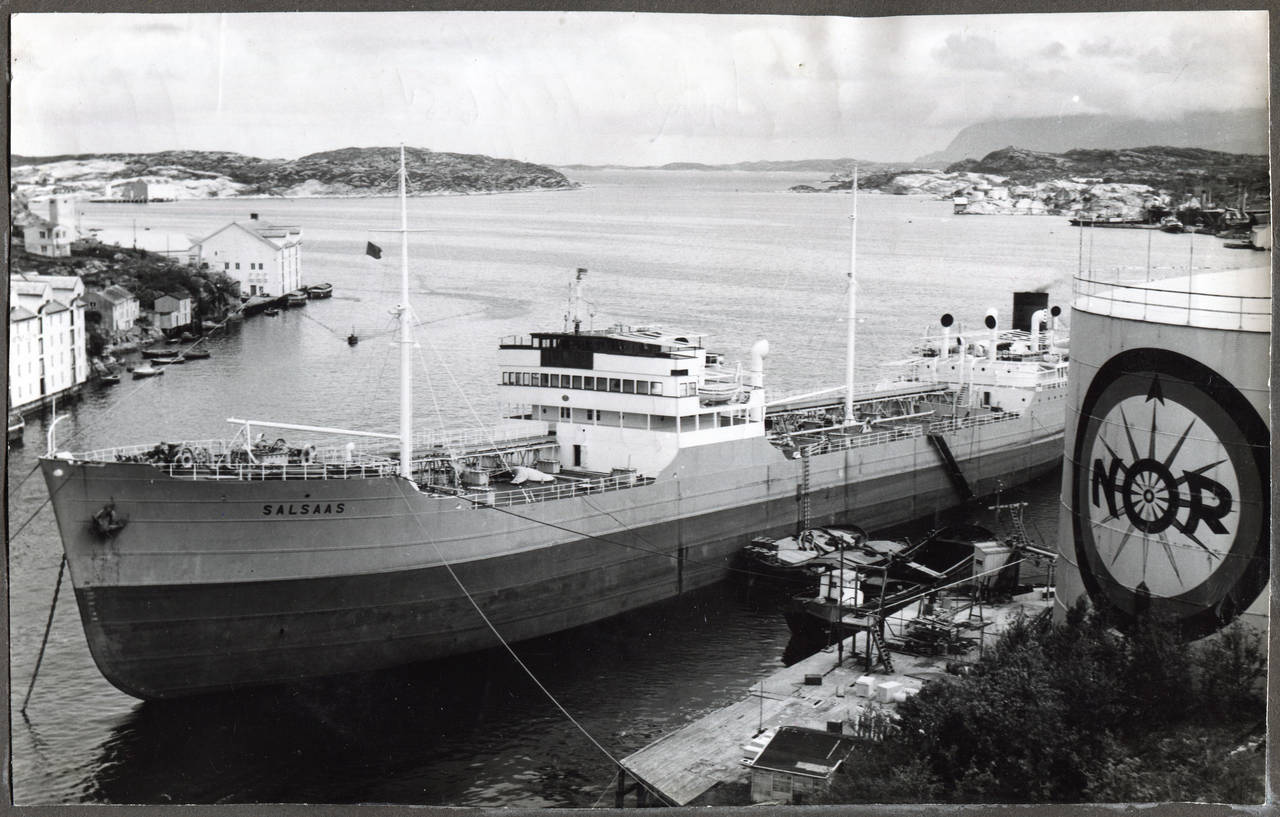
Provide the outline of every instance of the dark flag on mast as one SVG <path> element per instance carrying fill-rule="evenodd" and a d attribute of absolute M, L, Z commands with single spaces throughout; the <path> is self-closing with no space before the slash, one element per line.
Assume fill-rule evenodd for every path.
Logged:
<path fill-rule="evenodd" d="M 382 254 L 382 248 L 370 242 L 367 242 L 366 250 L 366 254 L 376 259 L 380 259 Z"/>

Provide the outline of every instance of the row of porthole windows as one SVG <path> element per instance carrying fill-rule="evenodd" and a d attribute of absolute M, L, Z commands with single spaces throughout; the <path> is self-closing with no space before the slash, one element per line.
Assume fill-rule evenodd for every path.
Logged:
<path fill-rule="evenodd" d="M 658 396 L 663 396 L 663 382 L 616 378 L 536 372 L 502 372 L 502 385 L 534 386 L 580 390 L 587 390 Z M 677 396 L 692 396 L 696 394 L 696 385 L 693 381 L 677 382 Z"/>

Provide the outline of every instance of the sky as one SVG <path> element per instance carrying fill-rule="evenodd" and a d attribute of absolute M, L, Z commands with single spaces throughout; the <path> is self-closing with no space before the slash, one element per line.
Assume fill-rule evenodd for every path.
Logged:
<path fill-rule="evenodd" d="M 995 15 L 865 18 L 632 13 L 480 12 L 130 14 L 19 14 L 12 17 L 11 152 L 26 155 L 170 150 L 227 150 L 265 158 L 287 158 L 349 146 L 407 145 L 553 164 L 654 164 L 851 157 L 875 161 L 906 161 L 944 148 L 962 128 L 988 119 L 1096 113 L 1163 119 L 1198 110 L 1232 110 L 1267 106 L 1267 17 L 1260 11 Z"/>

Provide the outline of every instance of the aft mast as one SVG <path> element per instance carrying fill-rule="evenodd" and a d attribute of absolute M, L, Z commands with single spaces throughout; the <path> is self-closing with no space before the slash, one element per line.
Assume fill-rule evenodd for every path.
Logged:
<path fill-rule="evenodd" d="M 844 424 L 850 424 L 854 421 L 853 402 L 854 398 L 856 315 L 857 206 L 858 186 L 858 169 L 855 163 L 854 168 L 852 189 L 853 199 L 852 213 L 849 217 L 851 228 L 850 261 L 847 309 L 847 340 L 846 383 L 844 407 Z"/>

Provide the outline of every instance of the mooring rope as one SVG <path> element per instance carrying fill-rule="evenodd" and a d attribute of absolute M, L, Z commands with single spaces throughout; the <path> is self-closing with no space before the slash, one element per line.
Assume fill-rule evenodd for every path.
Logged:
<path fill-rule="evenodd" d="M 397 480 L 396 484 L 409 513 L 425 536 L 445 569 L 484 623 L 505 650 L 545 696 L 578 731 L 618 769 L 620 774 L 627 773 L 661 802 L 667 802 L 667 798 L 648 784 L 628 771 L 625 766 L 582 725 L 541 681 L 502 635 L 469 591 L 446 558 L 434 538 L 423 524 L 404 489 L 405 481 Z"/>
<path fill-rule="evenodd" d="M 65 552 L 61 560 L 49 615 L 34 670 L 20 711 L 25 718 L 27 709 L 43 659 L 54 619 L 60 588 L 67 563 Z"/>

